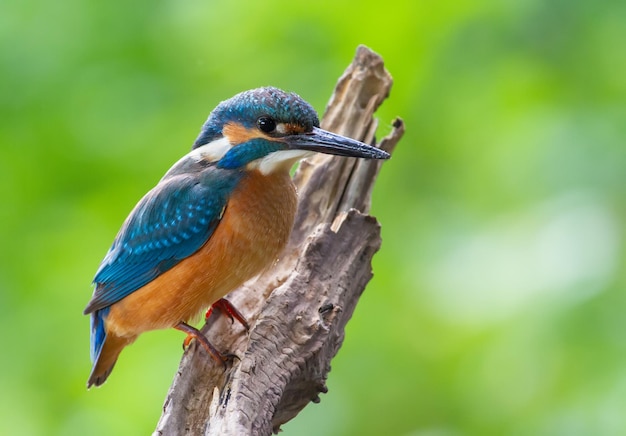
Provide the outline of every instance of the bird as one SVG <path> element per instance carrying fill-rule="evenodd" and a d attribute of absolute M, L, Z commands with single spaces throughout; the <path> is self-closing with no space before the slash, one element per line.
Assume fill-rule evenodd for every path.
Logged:
<path fill-rule="evenodd" d="M 316 152 L 341 156 L 372 159 L 389 159 L 389 154 L 379 148 L 321 129 L 316 111 L 297 94 L 272 87 L 264 87 L 242 92 L 218 104 L 208 117 L 190 151 L 173 165 L 155 186 L 134 207 L 124 222 L 95 274 L 93 294 L 83 313 L 90 316 L 90 354 L 93 366 L 86 387 L 99 386 L 106 381 L 124 348 L 134 342 L 139 335 L 150 330 L 176 328 L 196 339 L 217 360 L 225 361 L 228 356 L 215 349 L 201 332 L 188 324 L 209 307 L 219 307 L 245 324 L 243 316 L 223 297 L 273 264 L 288 241 L 297 208 L 297 195 L 289 172 L 296 162 Z"/>

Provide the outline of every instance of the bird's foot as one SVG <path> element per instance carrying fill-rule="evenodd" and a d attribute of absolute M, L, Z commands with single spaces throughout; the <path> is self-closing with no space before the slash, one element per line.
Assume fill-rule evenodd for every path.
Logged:
<path fill-rule="evenodd" d="M 186 349 L 189 345 L 192 339 L 196 339 L 202 346 L 216 361 L 221 362 L 225 370 L 227 367 L 227 362 L 231 362 L 235 358 L 239 358 L 235 355 L 230 353 L 221 353 L 211 344 L 201 331 L 183 322 L 179 322 L 174 328 L 188 334 L 183 343 L 183 348 Z"/>
<path fill-rule="evenodd" d="M 224 298 L 221 298 L 212 305 L 207 311 L 205 315 L 205 321 L 206 323 L 216 307 L 219 310 L 230 318 L 232 323 L 236 320 L 243 325 L 247 332 L 250 330 L 249 324 L 241 312 L 228 300 Z"/>

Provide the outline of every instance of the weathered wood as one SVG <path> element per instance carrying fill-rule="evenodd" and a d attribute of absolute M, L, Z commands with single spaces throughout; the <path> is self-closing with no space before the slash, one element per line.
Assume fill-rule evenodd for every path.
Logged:
<path fill-rule="evenodd" d="M 331 361 L 343 341 L 345 326 L 352 314 L 358 299 L 371 277 L 371 259 L 380 246 L 380 227 L 376 220 L 368 215 L 371 191 L 381 162 L 317 155 L 312 159 L 302 162 L 294 177 L 300 199 L 295 225 L 287 248 L 274 266 L 229 295 L 229 299 L 248 318 L 251 328 L 247 334 L 243 327 L 224 316 L 213 316 L 202 330 L 218 349 L 231 352 L 239 357 L 225 370 L 193 342 L 184 355 L 167 397 L 155 435 L 267 435 L 291 419 L 311 401 L 317 402 L 319 393 L 327 392 L 325 384 Z M 365 47 L 359 47 L 354 60 L 340 79 L 322 121 L 323 128 L 371 143 L 377 126 L 373 113 L 388 95 L 392 82 L 380 57 Z M 390 135 L 381 142 L 381 147 L 390 152 L 404 132 L 402 121 L 397 119 Z"/>

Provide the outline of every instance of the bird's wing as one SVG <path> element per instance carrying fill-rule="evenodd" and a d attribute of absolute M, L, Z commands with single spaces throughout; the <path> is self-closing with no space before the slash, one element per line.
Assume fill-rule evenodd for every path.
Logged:
<path fill-rule="evenodd" d="M 83 313 L 87 314 L 109 306 L 142 287 L 198 250 L 211 236 L 223 215 L 229 195 L 237 182 L 236 177 L 226 175 L 214 166 L 202 172 L 202 177 L 193 177 L 188 174 L 180 174 L 164 179 L 139 202 L 128 217 L 102 262 L 94 278 L 96 287 L 91 300 Z"/>

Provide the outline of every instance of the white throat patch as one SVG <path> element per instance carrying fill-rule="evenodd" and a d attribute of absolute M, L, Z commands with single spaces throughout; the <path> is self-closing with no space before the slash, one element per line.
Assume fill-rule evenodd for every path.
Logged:
<path fill-rule="evenodd" d="M 267 175 L 279 170 L 289 171 L 296 162 L 308 156 L 313 154 L 313 152 L 304 150 L 279 150 L 271 153 L 248 164 L 249 169 L 258 169 L 262 174 Z"/>
<path fill-rule="evenodd" d="M 214 140 L 195 149 L 191 154 L 197 153 L 198 158 L 206 160 L 213 162 L 217 161 L 223 157 L 230 149 L 232 145 L 226 137 L 222 137 L 222 138 Z"/>

